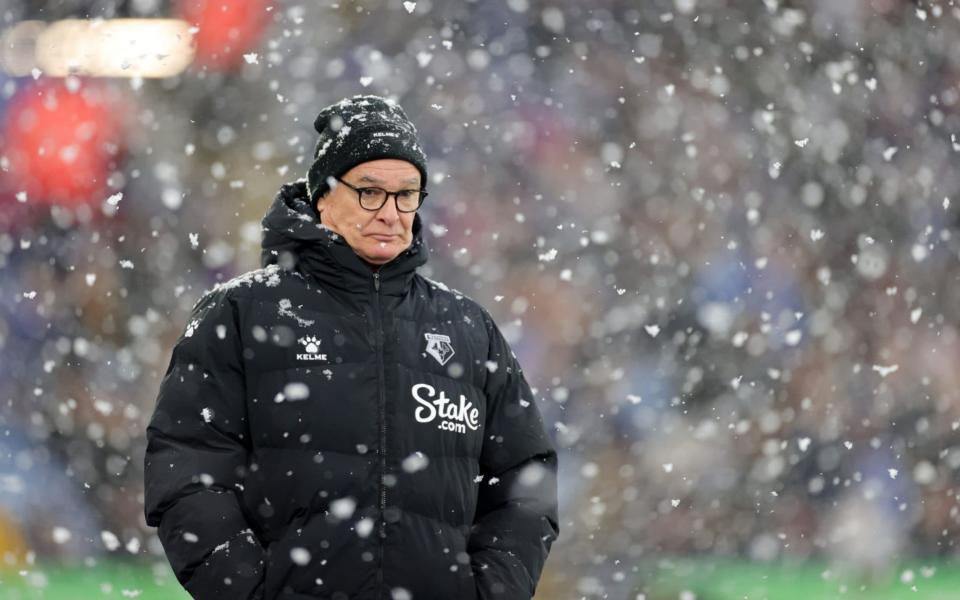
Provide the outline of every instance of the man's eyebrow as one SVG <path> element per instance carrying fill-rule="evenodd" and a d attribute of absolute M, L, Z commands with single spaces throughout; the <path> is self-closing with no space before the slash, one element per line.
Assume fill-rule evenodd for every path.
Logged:
<path fill-rule="evenodd" d="M 373 176 L 369 175 L 363 175 L 359 177 L 359 182 L 371 183 L 379 185 L 383 185 L 386 183 L 384 181 Z M 419 180 L 415 175 L 414 177 L 408 178 L 402 181 L 402 183 L 407 184 L 411 184 L 416 185 Z"/>

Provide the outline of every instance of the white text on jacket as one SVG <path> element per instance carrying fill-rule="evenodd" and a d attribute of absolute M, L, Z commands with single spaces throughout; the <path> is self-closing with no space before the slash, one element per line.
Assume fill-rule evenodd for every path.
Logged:
<path fill-rule="evenodd" d="M 434 399 L 436 392 L 433 386 L 424 383 L 414 384 L 411 390 L 413 397 L 419 405 L 415 411 L 416 421 L 422 423 L 429 423 L 439 416 L 442 420 L 438 425 L 438 429 L 466 433 L 466 427 L 476 431 L 479 427 L 479 409 L 475 407 L 461 393 L 458 405 L 451 403 L 445 392 L 441 390 L 439 396 Z M 425 391 L 426 397 L 420 394 Z"/>

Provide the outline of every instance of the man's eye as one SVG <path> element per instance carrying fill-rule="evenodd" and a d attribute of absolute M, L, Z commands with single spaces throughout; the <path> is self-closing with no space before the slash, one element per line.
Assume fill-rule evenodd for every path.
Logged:
<path fill-rule="evenodd" d="M 414 193 L 412 190 L 403 190 L 398 193 L 398 197 L 405 200 L 409 199 L 413 197 Z"/>
<path fill-rule="evenodd" d="M 370 197 L 374 197 L 380 195 L 380 190 L 376 188 L 362 188 L 361 193 L 365 196 Z"/>

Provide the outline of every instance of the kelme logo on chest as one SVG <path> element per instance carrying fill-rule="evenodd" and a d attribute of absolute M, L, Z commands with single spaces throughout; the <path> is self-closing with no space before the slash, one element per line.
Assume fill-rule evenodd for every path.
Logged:
<path fill-rule="evenodd" d="M 320 348 L 319 348 L 321 340 L 315 336 L 306 336 L 298 339 L 298 343 L 303 347 L 304 352 L 296 354 L 296 359 L 302 361 L 327 360 L 327 354 L 319 352 Z"/>

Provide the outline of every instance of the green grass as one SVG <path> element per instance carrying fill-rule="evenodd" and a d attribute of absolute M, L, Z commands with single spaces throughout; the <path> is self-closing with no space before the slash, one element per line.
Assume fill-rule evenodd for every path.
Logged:
<path fill-rule="evenodd" d="M 795 566 L 758 564 L 745 561 L 719 561 L 684 559 L 668 559 L 655 564 L 643 563 L 637 584 L 647 591 L 646 600 L 825 600 L 954 600 L 960 597 L 960 564 L 943 561 L 913 562 L 871 580 L 859 580 L 853 576 L 830 572 L 822 563 L 809 563 Z M 141 600 L 190 600 L 190 596 L 178 584 L 166 562 L 160 560 L 149 564 L 114 561 L 100 561 L 92 567 L 46 564 L 22 571 L 0 571 L 0 597 L 4 600 L 79 600 L 109 598 L 137 598 Z M 914 579 L 906 583 L 902 580 L 903 572 L 911 571 Z M 572 590 L 570 598 L 579 597 Z"/>
<path fill-rule="evenodd" d="M 0 597 L 4 600 L 31 600 L 35 599 L 66 600 L 80 600 L 108 598 L 136 598 L 140 600 L 191 600 L 191 596 L 182 588 L 165 561 L 149 564 L 102 560 L 90 568 L 84 565 L 70 566 L 55 564 L 38 565 L 24 571 L 0 571 Z"/>
<path fill-rule="evenodd" d="M 683 591 L 692 592 L 696 600 L 939 600 L 955 600 L 960 597 L 960 564 L 943 561 L 911 562 L 892 571 L 870 578 L 837 572 L 818 562 L 789 566 L 779 564 L 769 565 L 744 561 L 715 561 L 678 559 L 671 561 L 660 561 L 653 574 L 645 579 L 650 582 L 647 600 L 680 599 Z"/>

